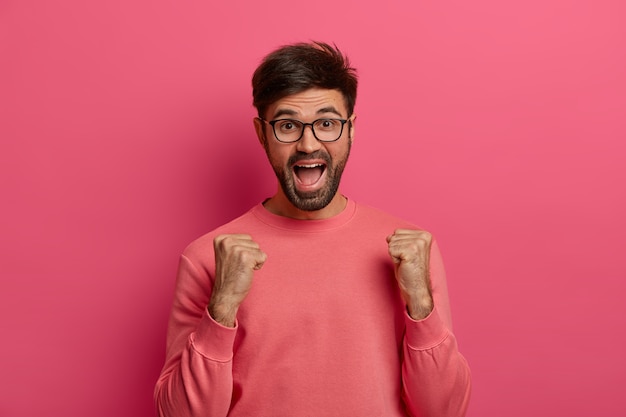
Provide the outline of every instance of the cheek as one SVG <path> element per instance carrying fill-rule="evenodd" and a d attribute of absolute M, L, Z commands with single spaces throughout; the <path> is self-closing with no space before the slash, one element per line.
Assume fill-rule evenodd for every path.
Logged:
<path fill-rule="evenodd" d="M 291 155 L 289 151 L 283 148 L 278 148 L 270 146 L 266 147 L 266 152 L 270 161 L 274 165 L 278 165 L 282 167 L 287 161 Z"/>
<path fill-rule="evenodd" d="M 349 144 L 348 146 L 340 146 L 336 148 L 329 149 L 327 150 L 328 152 L 335 164 L 340 161 L 346 159 L 349 154 L 350 148 Z"/>

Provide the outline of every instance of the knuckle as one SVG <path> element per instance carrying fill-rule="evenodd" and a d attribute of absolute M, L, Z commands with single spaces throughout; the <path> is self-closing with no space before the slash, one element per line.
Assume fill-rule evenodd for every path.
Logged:
<path fill-rule="evenodd" d="M 426 231 L 421 230 L 423 231 L 418 231 L 417 235 L 416 236 L 416 241 L 420 243 L 420 245 L 427 246 L 429 245 L 432 240 L 432 234 Z"/>
<path fill-rule="evenodd" d="M 234 238 L 232 235 L 224 234 L 225 235 L 220 235 L 214 238 L 214 243 L 215 245 L 223 248 L 232 245 Z"/>
<path fill-rule="evenodd" d="M 428 239 L 432 237 L 431 233 L 426 230 L 421 229 L 416 232 L 423 238 L 424 238 Z"/>
<path fill-rule="evenodd" d="M 257 263 L 257 257 L 256 253 L 251 251 L 244 248 L 238 248 L 237 252 L 237 256 L 240 262 L 245 265 L 253 265 Z"/>

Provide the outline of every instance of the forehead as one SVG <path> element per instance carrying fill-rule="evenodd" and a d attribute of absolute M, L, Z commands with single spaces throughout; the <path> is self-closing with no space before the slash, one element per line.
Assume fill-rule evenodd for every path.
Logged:
<path fill-rule="evenodd" d="M 271 119 L 283 116 L 288 117 L 292 116 L 304 118 L 317 116 L 327 114 L 334 114 L 335 116 L 348 117 L 345 102 L 343 95 L 339 90 L 329 89 L 312 88 L 280 99 L 270 105 L 267 110 L 267 116 Z"/>

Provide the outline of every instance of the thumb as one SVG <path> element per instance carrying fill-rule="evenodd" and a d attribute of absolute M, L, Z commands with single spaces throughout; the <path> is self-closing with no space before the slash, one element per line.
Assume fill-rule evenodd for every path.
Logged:
<path fill-rule="evenodd" d="M 255 259 L 255 264 L 253 267 L 254 270 L 260 270 L 263 266 L 265 263 L 267 259 L 267 255 L 263 252 L 260 252 L 259 256 Z"/>

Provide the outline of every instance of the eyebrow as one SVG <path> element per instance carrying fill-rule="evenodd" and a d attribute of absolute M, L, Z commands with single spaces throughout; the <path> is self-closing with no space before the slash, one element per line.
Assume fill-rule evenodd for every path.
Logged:
<path fill-rule="evenodd" d="M 282 116 L 293 116 L 297 115 L 297 112 L 291 109 L 279 109 L 273 114 L 273 119 L 276 119 Z M 316 113 L 317 114 L 331 113 L 335 114 L 340 117 L 342 117 L 342 115 L 335 107 L 331 106 L 327 106 L 319 109 Z"/>

